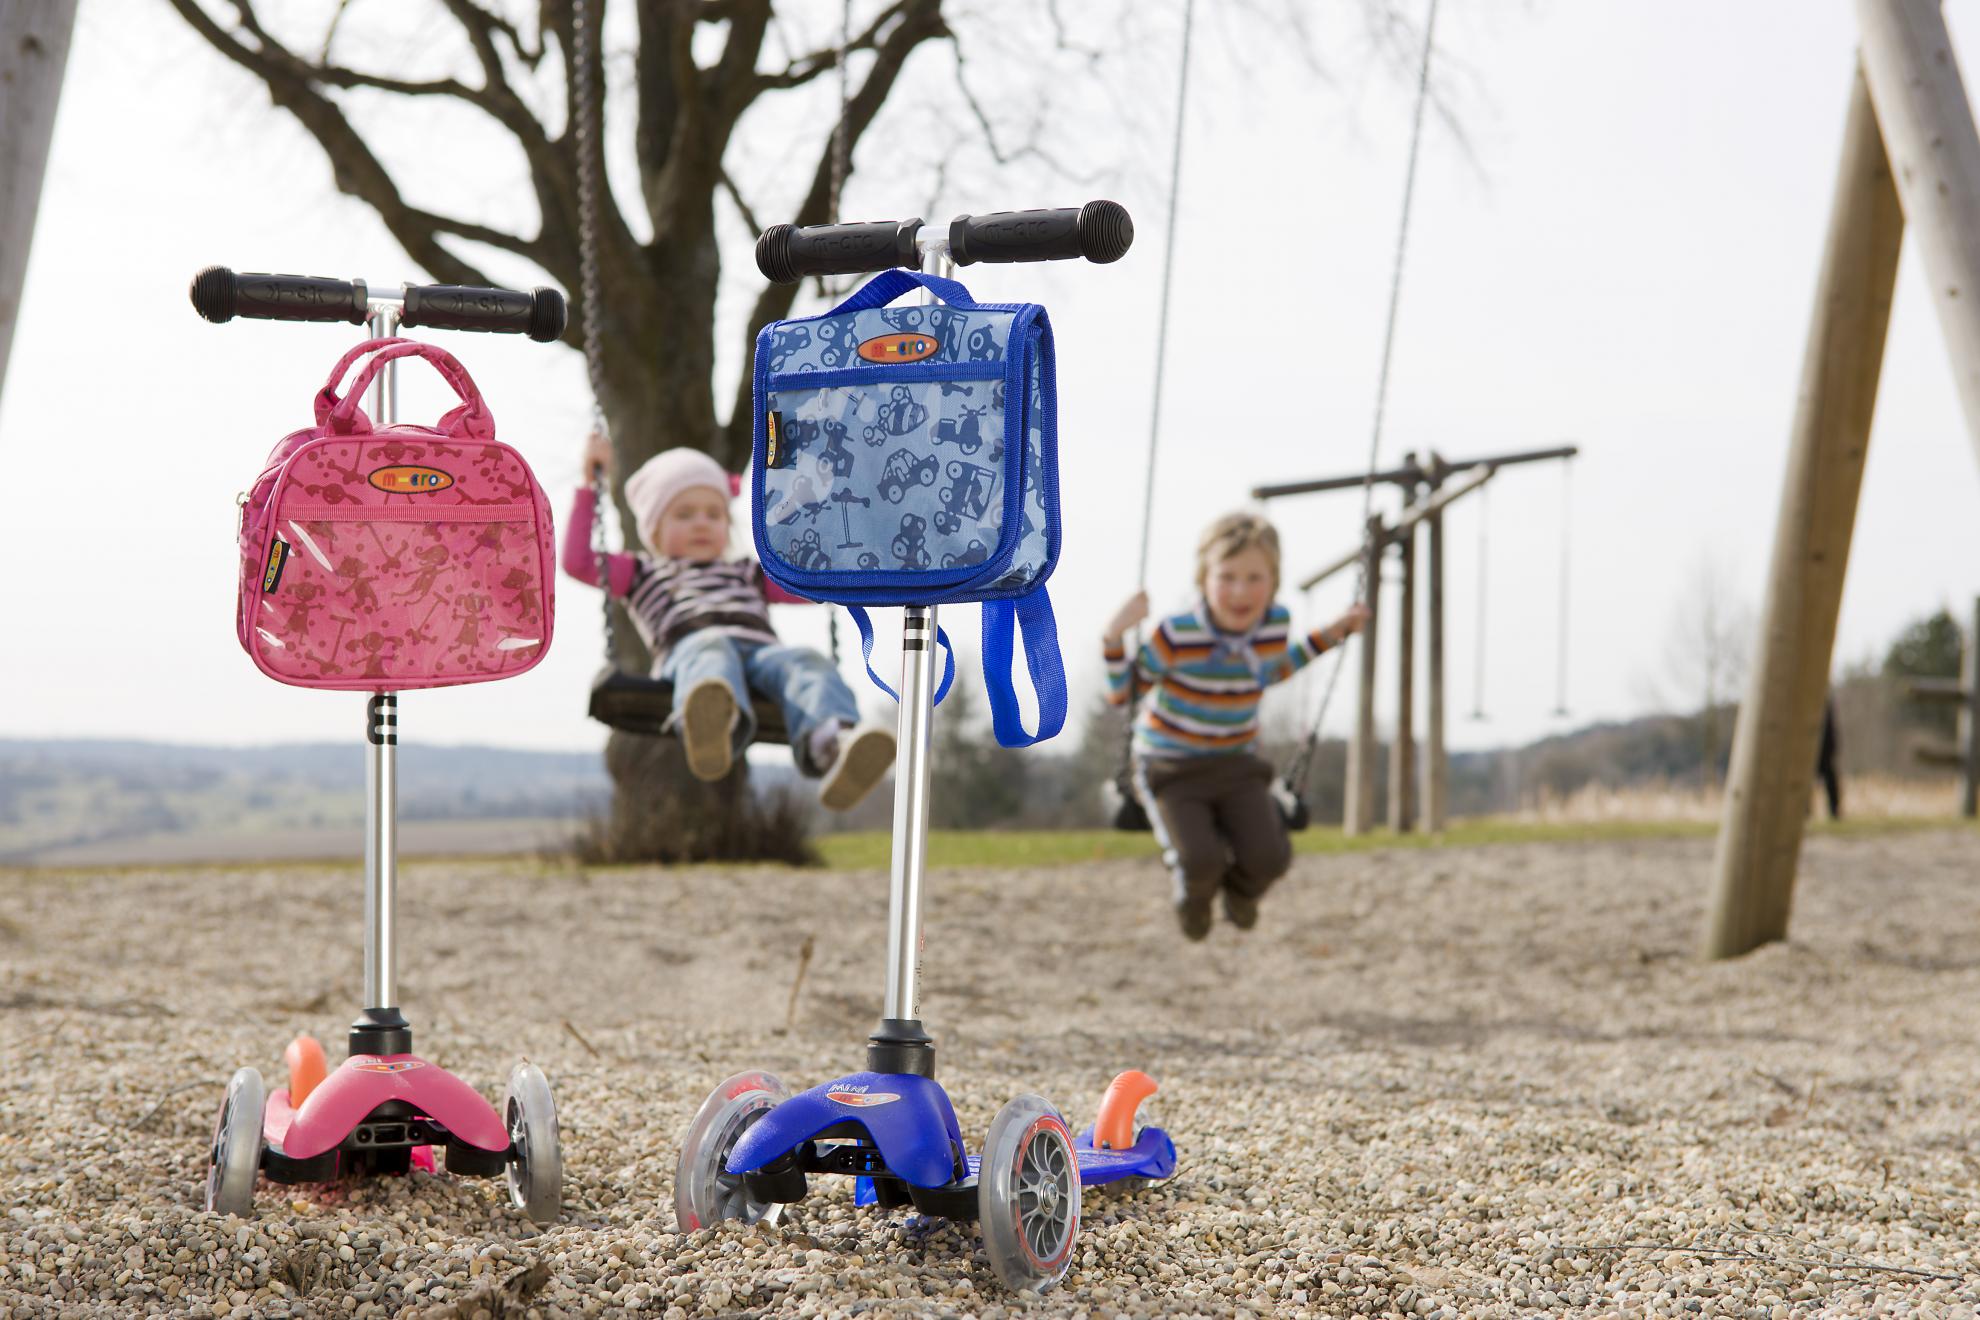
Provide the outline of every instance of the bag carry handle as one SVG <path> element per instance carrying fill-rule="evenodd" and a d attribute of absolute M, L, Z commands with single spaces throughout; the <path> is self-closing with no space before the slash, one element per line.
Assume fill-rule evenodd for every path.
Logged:
<path fill-rule="evenodd" d="M 865 608 L 855 605 L 846 606 L 860 634 L 863 661 L 870 680 L 882 691 L 898 703 L 900 699 L 899 694 L 878 675 L 870 663 L 875 640 L 873 625 Z M 953 649 L 945 630 L 938 626 L 936 640 L 945 657 L 944 671 L 933 698 L 932 705 L 939 705 L 951 688 L 954 679 L 955 667 Z"/>
<path fill-rule="evenodd" d="M 495 429 L 479 390 L 460 362 L 444 349 L 418 341 L 404 340 L 377 350 L 366 363 L 344 397 L 333 404 L 325 419 L 325 429 L 332 434 L 364 433 L 372 429 L 370 420 L 357 404 L 383 366 L 399 358 L 416 357 L 430 362 L 462 401 L 462 405 L 442 415 L 436 427 L 451 436 L 485 440 L 494 439 Z"/>
<path fill-rule="evenodd" d="M 975 302 L 966 287 L 957 281 L 921 272 L 891 269 L 876 276 L 824 316 L 876 309 L 917 288 L 927 289 L 952 309 L 964 311 L 990 310 Z"/>
<path fill-rule="evenodd" d="M 1029 746 L 1056 736 L 1063 729 L 1068 707 L 1068 693 L 1055 616 L 1044 585 L 1015 600 L 995 599 L 982 602 L 982 662 L 995 735 L 1000 746 L 1013 748 Z M 1025 731 L 1012 678 L 1014 641 L 1022 633 L 1026 664 L 1038 702 L 1038 731 L 1032 735 Z"/>
<path fill-rule="evenodd" d="M 339 387 L 350 366 L 360 358 L 388 347 L 412 341 L 404 337 L 393 336 L 372 339 L 360 343 L 345 353 L 334 366 L 317 398 L 317 417 L 319 425 L 327 420 L 328 412 L 340 399 Z"/>

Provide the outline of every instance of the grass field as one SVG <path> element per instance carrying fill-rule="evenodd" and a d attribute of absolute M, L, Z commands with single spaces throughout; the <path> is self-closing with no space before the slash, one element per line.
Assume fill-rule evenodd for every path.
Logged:
<path fill-rule="evenodd" d="M 1494 817 L 1457 821 L 1439 835 L 1399 834 L 1383 829 L 1350 839 L 1338 827 L 1315 827 L 1293 836 L 1297 855 L 1326 855 L 1390 849 L 1467 848 L 1488 845 L 1535 844 L 1573 841 L 1612 842 L 1633 839 L 1704 837 L 1717 833 L 1717 819 L 1538 819 Z M 1151 834 L 1095 830 L 1087 831 L 935 831 L 930 835 L 928 863 L 937 867 L 985 866 L 1022 867 L 1157 856 L 1159 850 Z M 1808 832 L 1815 837 L 1861 837 L 1929 829 L 1964 828 L 1980 835 L 1980 825 L 1948 816 L 1867 817 L 1811 821 Z M 822 836 L 815 843 L 832 869 L 885 868 L 890 860 L 891 835 L 875 831 Z"/>

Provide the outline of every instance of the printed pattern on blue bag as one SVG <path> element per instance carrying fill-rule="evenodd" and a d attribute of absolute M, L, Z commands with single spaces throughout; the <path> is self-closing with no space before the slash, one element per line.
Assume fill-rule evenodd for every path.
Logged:
<path fill-rule="evenodd" d="M 999 577 L 998 586 L 1020 586 L 1033 580 L 1040 574 L 1051 556 L 1042 470 L 1043 458 L 1044 372 L 1034 371 L 1029 380 L 1029 406 L 1026 413 L 1026 450 L 1023 461 L 1023 523 L 1021 540 L 1009 570 Z M 1000 451 L 991 461 L 999 461 L 1002 456 Z"/>
<path fill-rule="evenodd" d="M 769 411 L 779 419 L 778 463 L 763 476 L 764 521 L 770 547 L 780 558 L 805 571 L 867 568 L 861 552 L 878 553 L 881 567 L 911 570 L 982 563 L 1003 537 L 1004 495 L 1001 464 L 1005 426 L 1003 381 L 996 379 L 877 380 L 873 385 L 835 384 L 816 389 L 793 377 L 851 367 L 1004 361 L 1012 319 L 1010 313 L 967 313 L 935 305 L 868 310 L 846 317 L 774 328 L 771 338 Z M 811 537 L 821 513 L 837 509 L 838 538 Z"/>
<path fill-rule="evenodd" d="M 899 534 L 904 514 L 913 515 L 924 530 L 915 539 L 921 550 L 904 564 L 896 554 L 883 554 L 883 563 L 911 569 L 964 553 L 972 539 L 994 547 L 1001 537 L 1004 511 L 1001 472 L 996 468 L 950 454 L 981 455 L 986 448 L 985 434 L 1000 434 L 1005 420 L 990 407 L 990 381 L 961 382 L 968 388 L 946 395 L 934 381 L 925 384 L 776 389 L 777 410 L 782 418 L 783 466 L 765 471 L 764 519 L 770 545 L 779 556 L 808 571 L 856 568 L 858 548 L 887 545 Z M 827 509 L 835 512 L 838 535 L 830 545 L 807 543 L 802 564 L 793 549 Z M 878 434 L 881 444 L 868 446 L 852 438 Z"/>

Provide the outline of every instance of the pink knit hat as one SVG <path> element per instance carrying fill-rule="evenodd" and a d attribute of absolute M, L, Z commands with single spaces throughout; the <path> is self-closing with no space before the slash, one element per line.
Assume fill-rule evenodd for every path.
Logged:
<path fill-rule="evenodd" d="M 678 495 L 692 488 L 705 487 L 719 492 L 725 501 L 734 496 L 730 477 L 712 457 L 698 450 L 682 447 L 663 451 L 650 458 L 628 477 L 625 486 L 626 499 L 634 515 L 641 539 L 653 553 L 659 553 L 656 537 L 659 522 L 666 508 Z"/>

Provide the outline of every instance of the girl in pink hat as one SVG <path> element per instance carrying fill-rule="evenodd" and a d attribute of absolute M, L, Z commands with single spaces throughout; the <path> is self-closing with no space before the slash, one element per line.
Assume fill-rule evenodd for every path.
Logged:
<path fill-rule="evenodd" d="M 624 490 L 646 553 L 608 553 L 609 591 L 622 600 L 653 657 L 652 674 L 675 685 L 674 721 L 691 772 L 703 780 L 721 779 L 756 733 L 749 692 L 775 700 L 782 708 L 799 772 L 820 779 L 820 802 L 830 810 L 846 810 L 864 798 L 884 776 L 895 758 L 894 736 L 883 726 L 860 723 L 856 700 L 830 660 L 814 651 L 780 644 L 770 622 L 767 603 L 808 603 L 768 583 L 755 560 L 730 556 L 732 479 L 710 456 L 697 450 L 676 447 L 653 456 L 627 479 Z M 561 562 L 567 575 L 598 586 L 597 556 L 588 543 L 596 496 L 590 484 L 577 489 L 566 528 Z M 584 450 L 583 469 L 589 478 L 611 464 L 610 443 L 594 432 Z"/>

